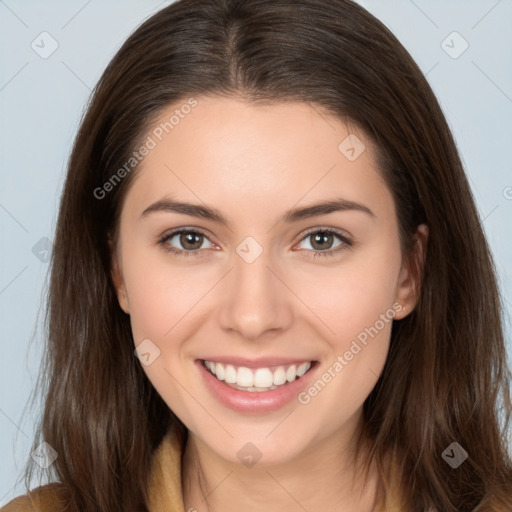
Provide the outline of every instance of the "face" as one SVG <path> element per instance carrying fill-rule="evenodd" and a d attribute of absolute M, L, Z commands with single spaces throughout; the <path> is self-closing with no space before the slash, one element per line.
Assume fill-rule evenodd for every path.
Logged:
<path fill-rule="evenodd" d="M 162 398 L 204 446 L 229 461 L 240 463 L 257 448 L 261 464 L 278 464 L 292 460 L 330 438 L 349 439 L 361 415 L 363 403 L 375 384 L 387 358 L 392 322 L 411 312 L 416 300 L 410 274 L 402 258 L 395 208 L 391 193 L 376 169 L 372 144 L 365 134 L 305 103 L 282 103 L 264 107 L 228 98 L 200 97 L 196 106 L 163 137 L 160 130 L 147 132 L 155 143 L 142 162 L 127 193 L 121 212 L 118 243 L 113 250 L 113 277 L 122 309 L 130 315 L 134 341 L 148 378 Z M 180 105 L 171 105 L 161 120 L 166 121 Z"/>

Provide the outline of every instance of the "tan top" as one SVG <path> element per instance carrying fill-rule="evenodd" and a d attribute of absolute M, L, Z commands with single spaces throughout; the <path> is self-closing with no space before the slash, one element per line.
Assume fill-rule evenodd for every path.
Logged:
<path fill-rule="evenodd" d="M 148 507 L 151 512 L 185 512 L 181 488 L 181 462 L 182 448 L 175 429 L 171 429 L 165 437 L 155 452 L 150 478 L 150 502 Z M 66 493 L 61 483 L 53 483 L 38 488 L 28 494 L 16 498 L 0 509 L 0 512 L 64 512 L 65 497 Z M 399 505 L 398 493 L 395 488 L 387 491 L 385 502 L 380 505 L 375 512 L 399 512 L 406 509 Z"/>

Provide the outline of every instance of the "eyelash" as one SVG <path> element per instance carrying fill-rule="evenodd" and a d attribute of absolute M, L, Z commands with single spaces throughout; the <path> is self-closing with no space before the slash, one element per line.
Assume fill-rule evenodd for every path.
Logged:
<path fill-rule="evenodd" d="M 342 252 L 351 248 L 353 244 L 349 239 L 336 230 L 329 228 L 316 228 L 313 230 L 309 231 L 301 238 L 300 243 L 311 235 L 319 233 L 333 235 L 339 239 L 343 244 L 336 248 L 322 251 L 314 250 L 306 250 L 313 253 L 312 257 L 330 257 Z M 184 234 L 198 234 L 208 238 L 207 235 L 200 230 L 196 229 L 187 229 L 181 228 L 165 235 L 158 240 L 158 244 L 162 246 L 163 250 L 181 256 L 188 257 L 192 256 L 201 257 L 204 251 L 201 249 L 197 249 L 189 251 L 178 249 L 168 244 L 168 241 L 177 235 Z"/>

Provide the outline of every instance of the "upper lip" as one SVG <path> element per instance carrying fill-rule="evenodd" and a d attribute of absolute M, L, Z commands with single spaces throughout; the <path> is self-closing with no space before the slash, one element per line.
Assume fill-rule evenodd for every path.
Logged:
<path fill-rule="evenodd" d="M 237 367 L 258 368 L 262 368 L 274 366 L 300 364 L 306 362 L 314 362 L 314 359 L 304 358 L 268 357 L 250 359 L 250 358 L 227 356 L 213 356 L 211 357 L 204 357 L 202 360 L 210 361 L 215 363 L 230 364 Z"/>

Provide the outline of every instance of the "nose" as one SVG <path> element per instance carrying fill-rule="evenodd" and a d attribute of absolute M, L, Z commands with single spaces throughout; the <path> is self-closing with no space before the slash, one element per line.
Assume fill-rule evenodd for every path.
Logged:
<path fill-rule="evenodd" d="M 284 277 L 272 263 L 265 250 L 257 259 L 251 262 L 246 261 L 235 252 L 233 259 L 233 267 L 224 280 L 221 293 L 222 297 L 219 314 L 219 321 L 222 329 L 236 334 L 243 339 L 254 341 L 267 336 L 275 336 L 289 328 L 293 320 L 293 294 L 286 285 Z"/>

